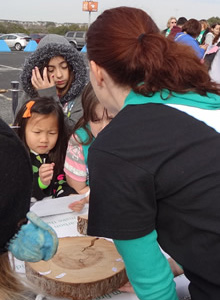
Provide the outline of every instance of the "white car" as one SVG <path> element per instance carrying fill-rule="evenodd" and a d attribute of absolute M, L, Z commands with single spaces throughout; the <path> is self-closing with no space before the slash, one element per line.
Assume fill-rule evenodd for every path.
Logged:
<path fill-rule="evenodd" d="M 11 33 L 9 34 L 4 34 L 0 36 L 0 40 L 4 40 L 5 41 L 9 48 L 13 48 L 18 51 L 19 51 L 25 48 L 30 40 L 31 40 L 31 37 L 23 33 Z"/>

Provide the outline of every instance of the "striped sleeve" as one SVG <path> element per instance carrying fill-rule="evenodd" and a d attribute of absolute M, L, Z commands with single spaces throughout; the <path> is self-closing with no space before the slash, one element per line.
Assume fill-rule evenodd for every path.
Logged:
<path fill-rule="evenodd" d="M 86 181 L 87 177 L 87 168 L 85 162 L 82 145 L 77 141 L 77 136 L 72 135 L 68 143 L 68 144 L 65 161 L 64 166 L 64 171 L 68 176 L 74 180 L 81 182 L 82 182 Z"/>

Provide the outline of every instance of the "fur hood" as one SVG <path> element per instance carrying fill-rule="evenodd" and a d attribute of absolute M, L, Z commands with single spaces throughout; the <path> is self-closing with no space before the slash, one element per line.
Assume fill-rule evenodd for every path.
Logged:
<path fill-rule="evenodd" d="M 37 97 L 38 95 L 33 87 L 31 82 L 32 70 L 36 66 L 40 69 L 47 65 L 50 59 L 55 56 L 63 56 L 70 66 L 73 71 L 75 79 L 72 83 L 70 88 L 64 97 L 60 98 L 60 102 L 63 104 L 70 101 L 75 99 L 82 91 L 84 87 L 88 80 L 86 66 L 83 59 L 82 54 L 75 49 L 72 45 L 70 45 L 66 38 L 58 35 L 53 34 L 49 34 L 42 39 L 38 45 L 37 50 L 28 57 L 25 60 L 22 73 L 21 72 L 20 78 L 23 89 L 30 97 Z"/>

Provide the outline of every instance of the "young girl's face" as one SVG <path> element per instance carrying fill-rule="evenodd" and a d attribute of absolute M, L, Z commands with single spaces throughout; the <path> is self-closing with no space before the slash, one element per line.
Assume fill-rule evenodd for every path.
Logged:
<path fill-rule="evenodd" d="M 27 145 L 29 149 L 39 154 L 45 154 L 47 153 L 55 147 L 58 137 L 58 120 L 56 115 L 55 114 L 43 115 L 36 113 L 32 113 L 32 115 L 28 120 L 25 130 L 25 136 Z"/>
<path fill-rule="evenodd" d="M 57 89 L 64 89 L 67 85 L 69 81 L 70 75 L 70 74 L 67 62 L 66 61 L 62 56 L 56 56 L 52 58 L 51 58 L 48 64 L 47 69 L 48 73 L 48 77 L 51 78 L 51 76 L 53 76 L 55 83 Z"/>
<path fill-rule="evenodd" d="M 99 133 L 105 126 L 109 124 L 109 122 L 113 119 L 113 115 L 108 115 L 106 109 L 99 103 L 98 102 L 95 109 L 96 117 L 94 121 L 89 121 L 90 128 L 93 136 L 96 138 Z"/>

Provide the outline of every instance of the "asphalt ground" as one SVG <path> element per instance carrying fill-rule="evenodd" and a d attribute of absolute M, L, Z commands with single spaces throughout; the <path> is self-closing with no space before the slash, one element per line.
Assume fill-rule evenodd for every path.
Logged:
<path fill-rule="evenodd" d="M 17 51 L 12 51 L 10 52 L 0 52 L 0 90 L 4 89 L 8 91 L 5 93 L 0 93 L 0 116 L 7 124 L 11 124 L 13 122 L 14 118 L 12 107 L 12 93 L 11 89 L 12 89 L 11 81 L 19 81 L 19 76 L 20 76 L 25 59 L 27 56 L 31 55 L 31 52 Z M 85 62 L 87 63 L 86 55 L 83 53 Z M 18 93 L 18 98 L 22 91 L 19 85 L 20 90 Z M 87 68 L 88 71 L 88 65 Z"/>
<path fill-rule="evenodd" d="M 13 51 L 9 52 L 0 52 L 0 89 L 4 89 L 9 91 L 5 93 L 0 93 L 0 118 L 2 118 L 5 122 L 9 124 L 12 123 L 14 116 L 13 117 L 12 106 L 12 91 L 9 90 L 13 87 L 11 85 L 11 81 L 19 81 L 19 78 L 25 58 L 26 57 L 31 54 L 29 53 L 31 52 L 15 51 Z"/>

